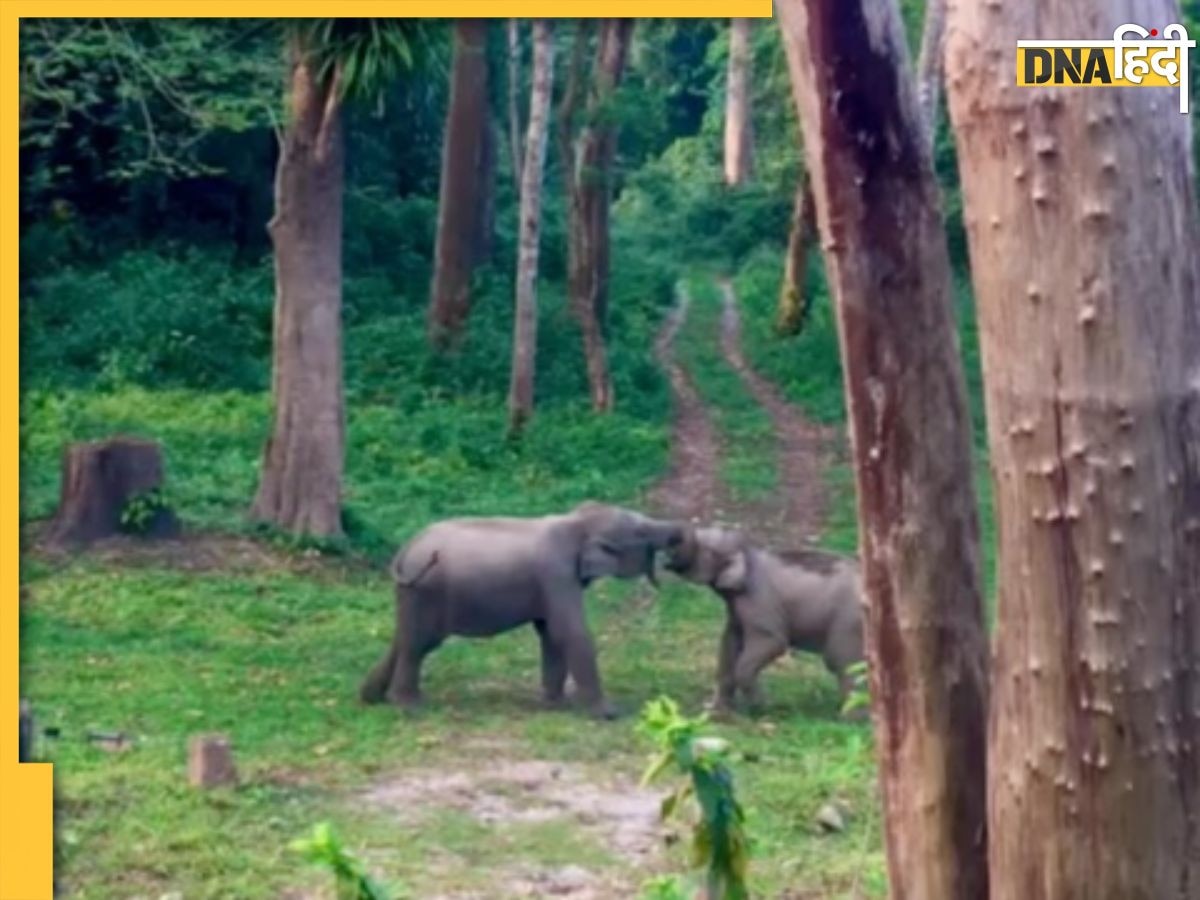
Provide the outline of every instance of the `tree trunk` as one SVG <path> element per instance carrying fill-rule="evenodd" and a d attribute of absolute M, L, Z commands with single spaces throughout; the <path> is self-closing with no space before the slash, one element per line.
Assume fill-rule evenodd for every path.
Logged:
<path fill-rule="evenodd" d="M 161 448 L 155 442 L 130 438 L 114 438 L 108 440 L 69 445 L 63 453 L 59 506 L 46 532 L 46 541 L 57 544 L 80 545 L 114 535 L 123 530 L 149 537 L 175 537 L 181 528 L 173 512 L 156 496 L 163 486 L 164 468 Z"/>
<path fill-rule="evenodd" d="M 537 19 L 533 26 L 533 69 L 529 121 L 522 174 L 512 370 L 509 397 L 509 429 L 511 434 L 519 434 L 533 413 L 536 358 L 537 312 L 536 283 L 538 268 L 542 184 L 549 125 L 549 111 L 553 81 L 553 26 L 551 20 Z"/>
<path fill-rule="evenodd" d="M 894 0 L 783 0 L 777 3 L 838 318 L 857 487 L 860 541 L 868 603 L 867 634 L 872 704 L 880 765 L 891 894 L 897 900 L 973 900 L 987 896 L 984 789 L 986 682 L 976 503 L 972 477 L 969 415 L 954 318 L 950 267 L 939 198 L 909 70 L 903 28 Z"/>
<path fill-rule="evenodd" d="M 614 401 L 604 336 L 610 268 L 609 212 L 611 195 L 611 169 L 616 150 L 617 128 L 607 107 L 622 78 L 635 19 L 603 19 L 601 23 L 586 113 L 587 121 L 575 144 L 569 183 L 569 293 L 571 306 L 581 328 L 591 402 L 594 410 L 604 413 L 612 409 Z"/>
<path fill-rule="evenodd" d="M 816 235 L 816 207 L 809 175 L 806 171 L 797 186 L 785 260 L 785 269 L 778 304 L 776 322 L 776 332 L 782 336 L 790 336 L 800 333 L 807 319 L 812 301 L 811 295 L 806 292 L 806 275 L 809 249 Z"/>
<path fill-rule="evenodd" d="M 487 19 L 457 19 L 454 28 L 454 50 L 442 162 L 434 271 L 429 319 L 430 340 L 434 347 L 444 350 L 460 337 L 470 310 L 470 294 L 473 271 L 481 257 L 487 207 L 490 125 L 488 109 Z"/>
<path fill-rule="evenodd" d="M 928 146 L 932 148 L 936 134 L 941 84 L 944 64 L 944 38 L 946 18 L 945 0 L 927 0 L 924 16 L 922 39 L 917 66 L 917 81 L 918 97 L 924 124 L 924 133 Z"/>
<path fill-rule="evenodd" d="M 472 241 L 472 272 L 491 263 L 495 247 L 495 207 L 496 163 L 498 139 L 496 122 L 488 116 L 481 136 L 482 142 L 478 156 L 478 176 L 480 188 L 477 199 L 477 211 L 474 217 L 476 228 Z"/>
<path fill-rule="evenodd" d="M 751 32 L 753 21 L 748 18 L 732 18 L 730 22 L 724 140 L 724 171 L 726 184 L 732 186 L 740 185 L 750 178 L 753 166 L 753 135 L 750 104 Z"/>
<path fill-rule="evenodd" d="M 290 76 L 290 113 L 276 170 L 275 213 L 268 227 L 274 248 L 276 291 L 273 348 L 273 427 L 264 452 L 261 477 L 251 516 L 296 534 L 326 537 L 341 535 L 341 492 L 344 462 L 344 415 L 341 329 L 344 160 L 338 71 L 320 81 L 304 46 L 293 40 Z"/>
<path fill-rule="evenodd" d="M 507 22 L 508 54 L 508 124 L 512 172 L 516 199 L 519 204 L 521 186 L 523 153 L 521 141 L 521 123 L 519 103 L 520 73 L 520 49 L 519 20 L 510 18 Z"/>
<path fill-rule="evenodd" d="M 989 828 L 994 897 L 1003 900 L 1182 900 L 1200 895 L 1200 271 L 1189 121 L 1175 111 L 1175 94 L 1132 90 L 1017 89 L 1013 84 L 1012 49 L 1018 39 L 1104 37 L 1125 22 L 1178 23 L 1175 3 L 1103 0 L 1090 4 L 1007 5 L 1001 17 L 981 3 L 959 4 L 951 13 L 947 59 L 950 111 L 956 129 L 980 328 L 998 534 L 998 611 L 990 729 Z"/>

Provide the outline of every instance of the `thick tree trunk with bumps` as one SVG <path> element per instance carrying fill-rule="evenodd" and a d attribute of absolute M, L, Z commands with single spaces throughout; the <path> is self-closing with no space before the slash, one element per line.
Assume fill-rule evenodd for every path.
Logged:
<path fill-rule="evenodd" d="M 998 532 L 998 607 L 990 726 L 989 829 L 993 897 L 1002 900 L 1188 900 L 1200 897 L 1200 257 L 1190 121 L 1178 113 L 1175 90 L 1020 89 L 1013 86 L 1013 49 L 1018 39 L 1104 38 L 1126 22 L 1159 27 L 1180 21 L 1179 7 L 1164 0 L 1100 0 L 1087 4 L 960 4 L 951 7 L 947 52 L 948 99 L 957 137 L 980 327 Z"/>
<path fill-rule="evenodd" d="M 872 702 L 883 799 L 891 897 L 897 900 L 974 900 L 987 897 L 984 773 L 985 769 L 986 647 L 982 610 L 978 527 L 971 458 L 971 427 L 954 318 L 951 274 L 940 201 L 911 76 L 902 23 L 894 0 L 781 0 L 775 5 L 782 24 L 839 327 L 858 499 L 860 545 L 868 603 L 867 634 Z"/>
<path fill-rule="evenodd" d="M 304 47 L 295 39 L 291 48 L 290 111 L 276 172 L 275 214 L 268 226 L 274 247 L 276 288 L 273 351 L 273 427 L 264 452 L 260 482 L 251 516 L 295 534 L 328 537 L 341 535 L 341 496 L 344 461 L 344 413 L 341 323 L 342 283 L 342 217 L 344 178 L 342 126 L 337 72 L 321 81 Z"/>
<path fill-rule="evenodd" d="M 470 292 L 473 272 L 486 250 L 492 134 L 488 108 L 487 19 L 458 19 L 454 26 L 454 45 L 450 95 L 443 148 L 434 267 L 429 316 L 429 339 L 437 349 L 454 343 L 461 334 L 470 310 Z"/>
<path fill-rule="evenodd" d="M 147 537 L 172 537 L 179 533 L 179 522 L 158 496 L 164 483 L 164 464 L 160 446 L 155 442 L 130 438 L 114 438 L 108 440 L 70 445 L 64 452 L 59 506 L 45 536 L 50 543 L 70 545 L 85 544 L 126 531 Z"/>

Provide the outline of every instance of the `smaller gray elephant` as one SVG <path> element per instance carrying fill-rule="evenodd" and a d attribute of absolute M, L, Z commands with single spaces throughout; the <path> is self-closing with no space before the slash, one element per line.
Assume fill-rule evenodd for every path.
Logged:
<path fill-rule="evenodd" d="M 741 532 L 711 527 L 686 530 L 682 541 L 668 552 L 665 567 L 688 581 L 709 586 L 726 601 L 727 619 L 720 646 L 714 711 L 728 711 L 739 694 L 751 707 L 762 704 L 757 682 L 761 670 L 791 649 L 820 654 L 831 672 L 837 676 L 843 697 L 855 686 L 850 667 L 864 659 L 863 605 L 860 570 L 856 561 L 820 551 L 780 554 L 751 546 Z"/>

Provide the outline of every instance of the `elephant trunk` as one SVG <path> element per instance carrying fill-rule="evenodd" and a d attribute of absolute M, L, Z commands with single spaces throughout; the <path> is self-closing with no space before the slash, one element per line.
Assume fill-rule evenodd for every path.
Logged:
<path fill-rule="evenodd" d="M 672 572 L 680 573 L 688 570 L 693 564 L 698 551 L 698 543 L 694 528 L 685 525 L 680 531 L 680 538 L 671 549 L 666 566 Z"/>
<path fill-rule="evenodd" d="M 644 573 L 649 581 L 656 589 L 660 588 L 656 575 L 656 567 L 657 555 L 658 551 L 669 551 L 678 547 L 685 538 L 686 527 L 681 524 L 674 522 L 653 522 L 649 528 L 650 539 L 646 552 Z"/>

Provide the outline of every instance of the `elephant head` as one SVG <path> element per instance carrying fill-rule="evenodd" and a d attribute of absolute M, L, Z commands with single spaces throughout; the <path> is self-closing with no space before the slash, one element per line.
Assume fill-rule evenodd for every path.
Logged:
<path fill-rule="evenodd" d="M 600 577 L 635 578 L 644 574 L 656 587 L 655 570 L 656 553 L 674 548 L 683 540 L 685 528 L 681 523 L 654 519 L 629 509 L 588 501 L 576 507 L 570 515 L 579 525 L 580 540 L 577 568 L 579 580 L 585 585 Z"/>
<path fill-rule="evenodd" d="M 668 553 L 665 567 L 686 580 L 710 586 L 722 593 L 738 593 L 746 590 L 749 578 L 745 537 L 739 532 L 716 527 L 696 528 L 686 527 L 681 540 Z"/>

